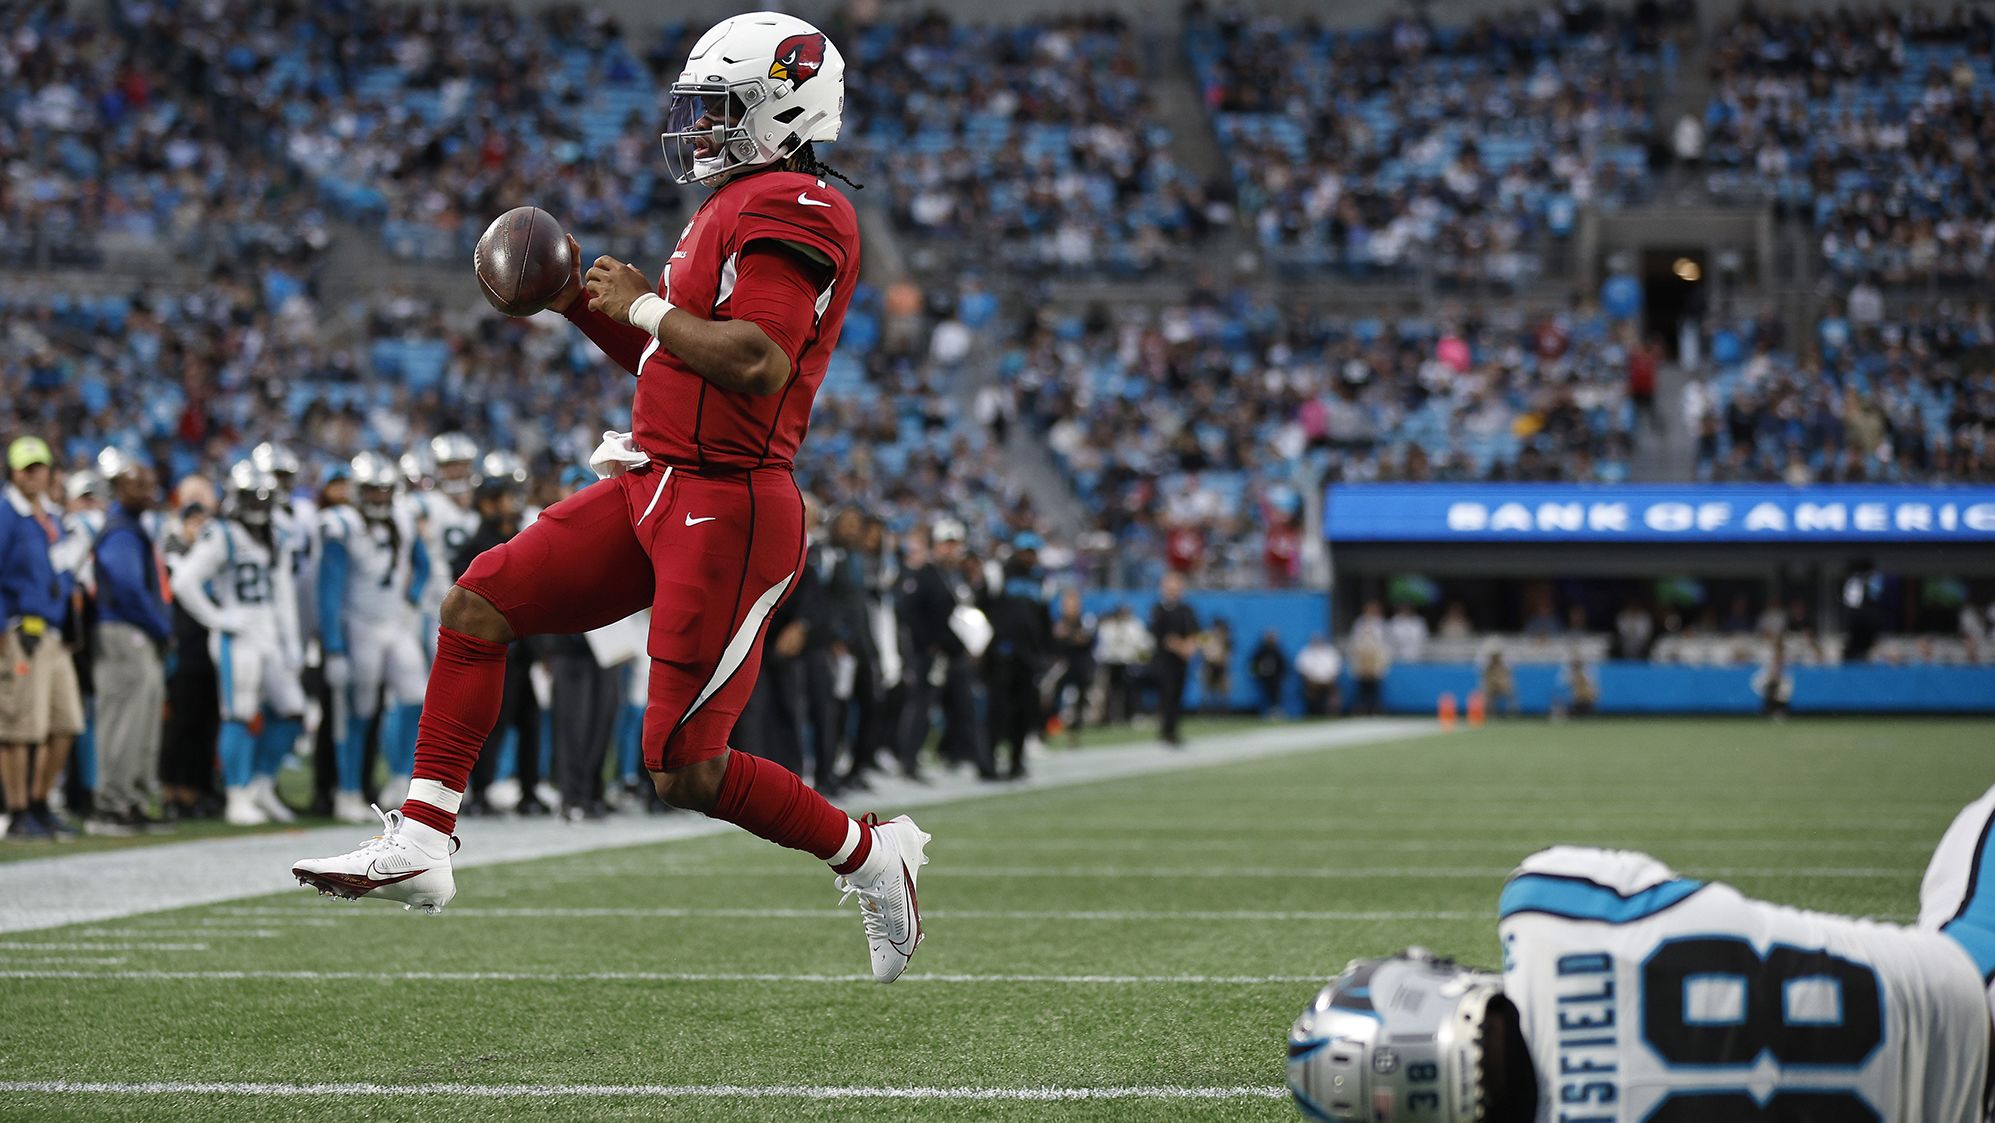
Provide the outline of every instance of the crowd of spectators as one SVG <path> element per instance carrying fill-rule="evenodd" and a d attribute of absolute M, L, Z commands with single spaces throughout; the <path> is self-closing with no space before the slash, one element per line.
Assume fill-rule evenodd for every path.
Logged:
<path fill-rule="evenodd" d="M 0 292 L 0 398 L 8 401 L 8 429 L 44 433 L 70 463 L 82 463 L 105 445 L 144 450 L 172 478 L 220 471 L 260 439 L 275 439 L 299 448 L 311 476 L 367 448 L 397 453 L 443 431 L 463 431 L 484 447 L 514 450 L 545 479 L 586 461 L 605 429 L 628 429 L 630 385 L 587 340 L 552 313 L 524 320 L 499 317 L 474 296 L 450 305 L 393 290 L 366 304 L 358 322 L 336 329 L 304 280 L 274 266 L 259 271 L 220 269 L 191 291 L 163 288 L 75 297 L 30 289 Z M 973 282 L 956 290 L 861 286 L 849 307 L 841 346 L 823 383 L 798 471 L 801 484 L 834 506 L 864 506 L 903 530 L 946 514 L 962 521 L 978 547 L 1042 526 L 1002 460 L 1001 441 L 957 407 L 958 370 L 996 317 L 996 299 Z M 1065 542 L 1051 556 L 1064 565 Z"/>
<path fill-rule="evenodd" d="M 1845 279 L 1874 274 L 1889 284 L 1924 283 L 1966 285 L 1986 276 L 1995 248 L 1995 58 L 1995 21 L 1973 8 L 1877 7 L 1776 14 L 1749 6 L 1712 46 L 1713 91 L 1703 121 L 1710 184 L 1722 193 L 1772 199 L 1814 225 L 1823 261 Z"/>
<path fill-rule="evenodd" d="M 117 9 L 119 32 L 169 80 L 170 92 L 215 114 L 211 135 L 230 138 L 230 150 L 271 157 L 310 182 L 310 193 L 342 215 L 378 224 L 391 249 L 402 255 L 460 260 L 490 217 L 526 198 L 560 216 L 574 231 L 617 233 L 631 252 L 668 248 L 682 194 L 661 188 L 656 171 L 660 75 L 683 62 L 683 27 L 668 25 L 644 43 L 632 42 L 612 18 L 578 6 L 552 5 L 523 14 L 503 5 L 427 7 L 369 3 L 274 5 L 234 1 L 181 5 L 122 0 Z"/>
<path fill-rule="evenodd" d="M 146 72 L 160 75 L 181 143 L 219 154 L 224 136 L 255 172 L 278 166 L 339 214 L 378 224 L 390 248 L 403 256 L 456 260 L 493 214 L 529 199 L 587 237 L 613 237 L 619 253 L 667 251 L 686 197 L 658 173 L 657 134 L 668 89 L 690 44 L 689 28 L 675 21 L 639 40 L 600 11 L 556 4 L 524 15 L 504 6 L 412 7 L 364 2 L 334 5 L 169 4 L 121 0 L 116 35 L 90 30 L 85 39 L 146 69 L 100 67 L 144 92 Z M 1223 184 L 1213 190 L 1175 165 L 1168 150 L 1171 134 L 1152 106 L 1152 76 L 1134 30 L 1114 18 L 1071 18 L 993 28 L 956 25 L 938 15 L 886 19 L 845 13 L 829 28 L 848 55 L 848 128 L 829 161 L 884 193 L 898 225 L 959 261 L 1137 272 L 1231 221 Z M 242 192 L 281 207 L 276 191 Z M 117 98 L 97 98 L 111 114 Z"/>
<path fill-rule="evenodd" d="M 307 258 L 325 247 L 324 222 L 284 164 L 254 149 L 227 143 L 211 102 L 176 95 L 173 71 L 140 41 L 121 34 L 95 16 L 54 0 L 0 4 L 0 121 L 0 250 L 14 261 L 45 266 L 96 266 L 105 260 L 104 238 L 124 247 L 162 244 L 181 254 Z"/>
<path fill-rule="evenodd" d="M 1445 29 L 1414 18 L 1397 18 L 1372 31 L 1352 32 L 1229 8 L 1213 16 L 1195 9 L 1185 29 L 1185 47 L 1238 186 L 1240 210 L 1261 245 L 1284 262 L 1334 268 L 1355 277 L 1420 271 L 1445 284 L 1519 286 L 1544 273 L 1549 249 L 1572 233 L 1580 207 L 1611 207 L 1644 198 L 1649 190 L 1647 146 L 1653 123 L 1649 79 L 1669 63 L 1660 8 L 1648 4 L 1640 17 L 1565 3 Z"/>
<path fill-rule="evenodd" d="M 1146 57 L 1136 28 L 1115 16 L 1069 16 L 1035 24 L 972 27 L 932 15 L 855 24 L 843 38 L 849 64 L 847 133 L 836 146 L 840 163 L 850 161 L 861 179 L 883 184 L 900 228 L 949 247 L 949 259 L 1004 266 L 1142 272 L 1233 221 L 1225 184 L 1206 185 L 1174 162 L 1169 150 L 1172 133 L 1155 106 L 1156 69 Z"/>
<path fill-rule="evenodd" d="M 1686 384 L 1683 404 L 1684 424 L 1695 436 L 1699 479 L 1732 482 L 1874 482 L 1995 481 L 1995 375 L 1986 358 L 1995 344 L 1995 305 L 1964 297 L 1908 307 L 1885 323 L 1873 292 L 1858 287 L 1849 300 L 1831 303 L 1812 338 L 1789 340 L 1776 319 L 1769 316 L 1720 327 L 1712 333 L 1708 371 Z"/>
<path fill-rule="evenodd" d="M 1514 308 L 1392 320 L 1334 315 L 1305 305 L 1279 303 L 1243 291 L 1152 311 L 1041 311 L 1022 326 L 1000 366 L 1025 418 L 1042 429 L 1065 471 L 1099 516 L 1082 563 L 1098 553 L 1113 584 L 1143 584 L 1158 564 L 1208 583 L 1281 586 L 1301 578 L 1300 494 L 1317 480 L 1515 480 L 1605 482 L 1625 478 L 1630 441 L 1627 337 L 1591 301 L 1532 311 Z"/>

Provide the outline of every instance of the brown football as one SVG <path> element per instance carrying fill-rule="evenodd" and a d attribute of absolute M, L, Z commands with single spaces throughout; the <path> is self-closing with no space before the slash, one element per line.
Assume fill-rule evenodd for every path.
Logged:
<path fill-rule="evenodd" d="M 546 308 L 573 275 L 575 264 L 563 226 L 547 212 L 536 207 L 524 206 L 510 209 L 492 222 L 477 241 L 473 265 L 484 296 L 498 310 L 507 316 L 530 316 Z"/>

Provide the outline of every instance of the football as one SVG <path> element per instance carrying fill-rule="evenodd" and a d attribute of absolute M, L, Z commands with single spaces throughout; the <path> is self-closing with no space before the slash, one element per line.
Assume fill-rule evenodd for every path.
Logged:
<path fill-rule="evenodd" d="M 507 211 L 494 220 L 479 238 L 474 253 L 474 268 L 484 297 L 498 310 L 507 316 L 530 316 L 546 308 L 573 274 L 575 262 L 563 227 L 551 214 L 534 206 L 520 206 Z"/>

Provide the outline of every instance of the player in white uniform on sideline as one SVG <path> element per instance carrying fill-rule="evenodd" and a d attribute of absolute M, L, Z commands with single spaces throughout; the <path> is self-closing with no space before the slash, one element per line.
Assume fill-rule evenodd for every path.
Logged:
<path fill-rule="evenodd" d="M 293 587 L 299 602 L 298 616 L 308 653 L 315 639 L 316 617 L 314 608 L 316 583 L 312 578 L 311 566 L 319 527 L 316 506 L 310 494 L 298 494 L 297 481 L 302 468 L 302 461 L 288 446 L 266 441 L 254 446 L 249 460 L 260 469 L 271 473 L 278 483 L 278 499 L 272 515 L 273 522 L 289 549 Z"/>
<path fill-rule="evenodd" d="M 429 487 L 418 490 L 412 496 L 421 517 L 421 532 L 433 566 L 446 570 L 479 528 L 480 518 L 473 501 L 480 478 L 480 459 L 477 444 L 463 432 L 447 432 L 430 439 L 426 461 L 433 466 Z M 451 582 L 439 579 L 429 583 L 420 602 L 425 648 L 432 651 L 442 598 Z"/>
<path fill-rule="evenodd" d="M 418 518 L 413 504 L 400 494 L 401 478 L 397 464 L 379 453 L 363 452 L 350 462 L 356 504 L 331 510 L 323 521 L 319 579 L 319 621 L 328 685 L 348 697 L 347 719 L 339 747 L 335 817 L 352 822 L 371 818 L 364 803 L 362 770 L 368 726 L 378 712 L 382 717 L 380 741 L 391 779 L 381 792 L 381 802 L 397 807 L 405 794 L 413 761 L 417 725 L 428 668 L 419 637 L 421 621 L 416 607 L 429 576 L 430 556 L 418 532 Z"/>
<path fill-rule="evenodd" d="M 1499 900 L 1503 975 L 1465 969 L 1416 948 L 1396 957 L 1355 962 L 1320 994 L 1290 1030 L 1289 1085 L 1305 1118 L 1336 1121 L 1602 1123 L 1972 1123 L 1987 1119 L 1995 972 L 1995 788 L 1962 812 L 1943 839 L 1924 878 L 1919 923 L 1912 927 L 1800 910 L 1749 899 L 1727 885 L 1684 878 L 1653 858 L 1633 852 L 1557 847 L 1534 854 L 1510 877 Z"/>
<path fill-rule="evenodd" d="M 298 737 L 305 701 L 299 675 L 304 665 L 296 597 L 291 585 L 289 548 L 273 522 L 279 486 L 274 476 L 245 459 L 232 467 L 225 483 L 221 518 L 210 522 L 190 549 L 172 566 L 171 589 L 188 614 L 210 631 L 209 645 L 220 683 L 221 730 L 218 747 L 227 794 L 225 820 L 233 825 L 257 825 L 271 821 L 287 822 L 296 817 L 275 793 L 275 774 Z M 261 729 L 251 731 L 260 716 Z"/>

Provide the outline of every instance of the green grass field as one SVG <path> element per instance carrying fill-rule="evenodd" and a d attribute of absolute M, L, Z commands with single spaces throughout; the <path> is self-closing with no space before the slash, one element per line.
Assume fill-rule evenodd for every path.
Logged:
<path fill-rule="evenodd" d="M 1494 962 L 1496 892 L 1518 858 L 1553 841 L 1644 848 L 1689 874 L 1728 880 L 1753 896 L 1820 909 L 1909 920 L 1928 853 L 1955 812 L 1995 780 L 1995 723 L 1958 721 L 1629 721 L 1548 725 L 1536 722 L 1061 789 L 1000 794 L 922 810 L 916 817 L 935 837 L 921 892 L 930 937 L 906 979 L 885 989 L 867 981 L 860 927 L 820 865 L 739 834 L 462 871 L 458 904 L 436 919 L 292 894 L 0 938 L 0 1081 L 536 1085 L 560 1097 L 489 1099 L 459 1089 L 420 1096 L 0 1093 L 0 1119 L 635 1119 L 639 1118 L 1284 1119 L 1282 1038 L 1295 1013 L 1347 959 L 1420 943 L 1476 963 Z M 574 1085 L 1038 1090 L 1144 1086 L 1220 1090 L 1215 1097 L 1081 1101 L 575 1094 Z"/>

